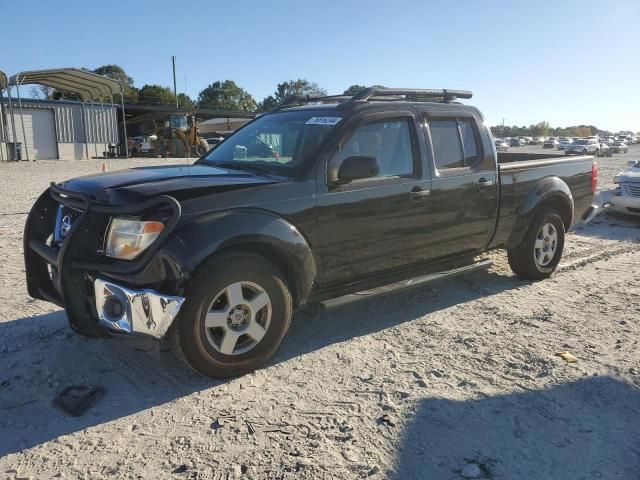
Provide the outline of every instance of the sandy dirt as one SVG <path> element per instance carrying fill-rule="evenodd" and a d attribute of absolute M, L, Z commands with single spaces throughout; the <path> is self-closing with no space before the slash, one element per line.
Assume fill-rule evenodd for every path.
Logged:
<path fill-rule="evenodd" d="M 639 479 L 640 467 L 640 221 L 601 214 L 589 225 L 578 225 L 567 237 L 565 254 L 556 275 L 535 284 L 513 277 L 502 251 L 491 252 L 495 267 L 424 288 L 318 313 L 299 312 L 281 349 L 264 369 L 226 382 L 206 380 L 180 365 L 164 344 L 156 352 L 144 353 L 116 341 L 87 339 L 72 333 L 60 308 L 28 298 L 24 282 L 22 231 L 28 209 L 49 182 L 100 170 L 100 161 L 0 164 L 0 390 L 0 478 L 144 478 L 225 479 L 229 478 L 460 479 L 464 475 L 495 479 Z M 107 392 L 84 417 L 68 418 L 50 404 L 57 391 L 74 384 L 103 386 Z M 640 146 L 633 146 L 629 154 L 601 159 L 600 189 L 611 190 L 614 175 L 632 158 L 640 158 Z M 109 169 L 152 164 L 158 160 L 109 161 Z M 579 361 L 570 364 L 553 354 L 569 350 Z"/>

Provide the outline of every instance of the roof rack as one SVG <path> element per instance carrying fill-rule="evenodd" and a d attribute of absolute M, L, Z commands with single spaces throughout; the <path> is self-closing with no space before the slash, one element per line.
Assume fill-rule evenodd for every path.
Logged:
<path fill-rule="evenodd" d="M 421 98 L 442 98 L 445 103 L 453 102 L 458 98 L 468 99 L 472 98 L 472 92 L 465 90 L 435 89 L 411 89 L 397 88 L 375 87 L 370 87 L 361 91 L 350 99 L 348 103 L 359 103 L 368 101 L 377 97 L 395 97 L 399 96 L 412 97 L 417 97 L 416 101 Z"/>
<path fill-rule="evenodd" d="M 310 103 L 333 103 L 342 101 L 346 101 L 352 98 L 353 96 L 341 94 L 342 95 L 318 96 L 309 95 L 299 96 L 295 96 L 289 97 L 272 109 L 268 111 L 269 113 L 276 112 L 282 109 L 305 104 Z"/>
<path fill-rule="evenodd" d="M 413 89 L 397 88 L 375 87 L 368 87 L 354 95 L 346 95 L 314 96 L 309 95 L 303 96 L 295 96 L 287 98 L 279 105 L 268 111 L 268 113 L 276 112 L 285 108 L 311 103 L 340 103 L 342 107 L 346 107 L 367 102 L 371 100 L 386 101 L 400 101 L 404 100 L 417 101 L 432 101 L 437 98 L 446 103 L 451 103 L 459 98 L 466 99 L 472 98 L 472 92 L 467 90 L 435 89 Z"/>

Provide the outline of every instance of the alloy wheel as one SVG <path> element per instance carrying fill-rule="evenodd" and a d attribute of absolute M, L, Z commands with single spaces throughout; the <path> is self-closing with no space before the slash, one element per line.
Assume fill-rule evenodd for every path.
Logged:
<path fill-rule="evenodd" d="M 546 223 L 540 228 L 534 246 L 534 251 L 533 253 L 536 264 L 541 267 L 547 267 L 552 261 L 556 252 L 558 241 L 558 234 L 555 226 L 551 223 Z"/>
<path fill-rule="evenodd" d="M 217 294 L 208 309 L 205 319 L 205 329 L 207 338 L 211 346 L 217 351 L 226 355 L 238 355 L 243 354 L 254 348 L 263 338 L 268 330 L 271 319 L 272 311 L 271 299 L 263 287 L 253 282 L 242 281 L 231 284 Z"/>

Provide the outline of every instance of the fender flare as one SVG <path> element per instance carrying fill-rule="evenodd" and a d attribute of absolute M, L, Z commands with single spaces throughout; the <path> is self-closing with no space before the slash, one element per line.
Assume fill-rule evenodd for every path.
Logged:
<path fill-rule="evenodd" d="M 524 237 L 533 218 L 537 214 L 539 207 L 543 204 L 550 202 L 556 203 L 560 209 L 567 230 L 573 222 L 574 214 L 574 201 L 570 188 L 564 180 L 556 176 L 541 179 L 530 191 L 526 196 L 517 211 L 517 218 L 510 236 L 505 245 L 507 249 L 514 248 L 519 245 Z"/>
<path fill-rule="evenodd" d="M 169 252 L 181 265 L 186 279 L 210 256 L 223 250 L 232 249 L 248 250 L 262 255 L 282 269 L 289 283 L 296 306 L 305 304 L 316 276 L 316 264 L 308 242 L 295 225 L 283 218 L 271 212 L 257 209 L 235 209 L 193 216 L 183 220 L 173 233 L 172 238 L 163 250 Z"/>

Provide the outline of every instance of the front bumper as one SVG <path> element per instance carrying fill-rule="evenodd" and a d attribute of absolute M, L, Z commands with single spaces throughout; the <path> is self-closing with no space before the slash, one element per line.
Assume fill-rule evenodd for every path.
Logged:
<path fill-rule="evenodd" d="M 612 195 L 603 205 L 605 209 L 610 210 L 616 211 L 622 213 L 634 215 L 640 215 L 640 197 L 636 197 L 624 195 Z"/>
<path fill-rule="evenodd" d="M 109 281 L 98 278 L 94 280 L 95 305 L 100 325 L 115 333 L 126 334 L 137 336 L 147 336 L 158 340 L 165 334 L 178 313 L 185 299 L 183 297 L 164 295 L 148 289 L 142 290 L 133 290 Z"/>
<path fill-rule="evenodd" d="M 29 213 L 24 232 L 24 252 L 27 287 L 30 296 L 55 303 L 65 309 L 70 326 L 76 332 L 89 337 L 110 337 L 115 332 L 140 333 L 156 338 L 165 332 L 180 307 L 175 308 L 179 298 L 143 290 L 147 287 L 176 294 L 175 283 L 160 281 L 173 261 L 159 250 L 178 222 L 181 212 L 180 204 L 172 197 L 160 196 L 138 204 L 113 206 L 98 203 L 87 195 L 66 190 L 53 184 L 38 199 Z M 154 244 L 133 261 L 116 260 L 104 256 L 101 252 L 105 232 L 110 218 L 118 215 L 144 216 L 162 213 L 166 226 Z M 97 278 L 106 281 L 130 306 L 126 316 L 114 322 L 107 317 L 101 318 L 97 302 L 98 293 L 95 289 Z M 55 241 L 57 213 L 61 205 L 79 212 L 61 243 Z M 141 285 L 136 281 L 143 272 L 146 281 L 138 291 L 121 285 Z M 165 311 L 155 305 L 162 306 L 164 297 Z M 104 290 L 100 295 L 104 299 Z"/>

